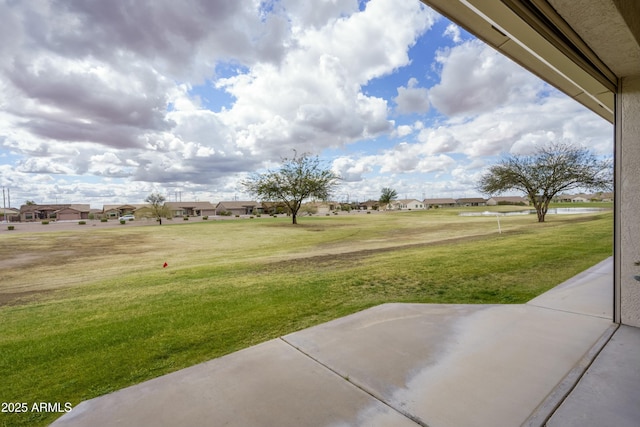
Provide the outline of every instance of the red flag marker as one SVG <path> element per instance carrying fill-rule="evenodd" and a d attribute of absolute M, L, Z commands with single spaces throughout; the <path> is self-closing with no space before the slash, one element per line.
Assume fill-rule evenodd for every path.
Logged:
<path fill-rule="evenodd" d="M 163 266 L 163 268 L 165 268 L 169 265 L 168 264 L 166 261 Z"/>

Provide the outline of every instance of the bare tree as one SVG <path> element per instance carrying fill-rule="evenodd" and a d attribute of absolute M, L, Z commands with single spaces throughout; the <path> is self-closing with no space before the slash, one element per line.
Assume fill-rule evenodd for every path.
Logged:
<path fill-rule="evenodd" d="M 292 224 L 297 224 L 297 214 L 304 200 L 311 198 L 326 200 L 339 181 L 339 177 L 329 169 L 323 166 L 317 156 L 311 158 L 307 153 L 297 156 L 297 152 L 292 159 L 284 158 L 280 169 L 275 171 L 269 171 L 263 174 L 257 174 L 242 182 L 247 191 L 264 201 L 281 201 L 286 205 L 292 216 Z"/>
<path fill-rule="evenodd" d="M 158 193 L 152 193 L 144 200 L 151 205 L 152 212 L 154 216 L 159 223 L 159 225 L 162 225 L 162 216 L 167 214 L 168 210 L 164 203 L 166 198 Z"/>
<path fill-rule="evenodd" d="M 522 191 L 527 195 L 537 212 L 538 222 L 544 222 L 549 204 L 556 194 L 562 192 L 579 188 L 584 189 L 607 190 L 612 187 L 612 165 L 610 160 L 601 160 L 584 148 L 569 143 L 551 143 L 537 149 L 534 154 L 527 156 L 510 155 L 498 164 L 490 167 L 488 171 L 481 177 L 478 188 L 481 192 L 491 195 L 503 193 L 510 190 Z"/>

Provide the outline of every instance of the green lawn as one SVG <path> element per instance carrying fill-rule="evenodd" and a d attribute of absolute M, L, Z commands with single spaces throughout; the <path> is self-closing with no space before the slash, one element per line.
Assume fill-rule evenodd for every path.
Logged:
<path fill-rule="evenodd" d="M 261 218 L 166 225 L 159 227 L 128 227 L 77 232 L 3 234 L 0 238 L 0 304 L 0 402 L 71 402 L 72 404 L 316 324 L 386 302 L 461 303 L 523 303 L 612 254 L 612 213 L 548 216 L 545 224 L 537 224 L 535 215 L 500 218 L 502 234 L 498 234 L 496 217 L 459 217 L 457 209 L 420 212 L 301 217 L 299 226 L 291 226 L 288 218 Z M 0 426 L 34 426 L 50 424 L 59 414 L 0 414 Z"/>

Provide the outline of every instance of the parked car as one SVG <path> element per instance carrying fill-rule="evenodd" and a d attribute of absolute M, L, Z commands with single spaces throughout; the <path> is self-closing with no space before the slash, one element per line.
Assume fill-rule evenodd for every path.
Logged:
<path fill-rule="evenodd" d="M 127 214 L 120 217 L 119 218 L 120 221 L 124 220 L 125 221 L 131 221 L 135 219 L 135 216 L 131 214 Z"/>

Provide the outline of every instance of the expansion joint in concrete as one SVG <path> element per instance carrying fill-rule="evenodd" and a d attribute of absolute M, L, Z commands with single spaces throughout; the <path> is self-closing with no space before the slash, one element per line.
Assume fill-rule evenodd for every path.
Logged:
<path fill-rule="evenodd" d="M 575 311 L 569 310 L 564 310 L 552 307 L 548 307 L 543 305 L 538 305 L 528 302 L 530 303 L 526 303 L 527 306 L 548 310 L 566 313 L 571 314 L 578 316 L 583 316 L 600 318 L 609 320 L 613 321 L 609 316 L 603 315 L 599 315 L 584 313 L 580 313 Z"/>
<path fill-rule="evenodd" d="M 361 391 L 372 397 L 374 399 L 402 416 L 406 417 L 420 426 L 425 427 L 430 427 L 429 425 L 419 418 L 411 414 L 401 410 L 391 405 L 365 388 L 349 379 L 349 377 L 337 371 L 330 366 L 315 358 L 298 347 L 287 341 L 283 336 L 279 339 L 303 355 L 339 377 Z"/>

